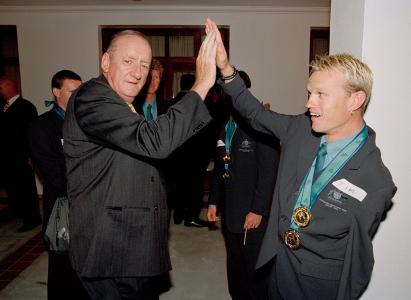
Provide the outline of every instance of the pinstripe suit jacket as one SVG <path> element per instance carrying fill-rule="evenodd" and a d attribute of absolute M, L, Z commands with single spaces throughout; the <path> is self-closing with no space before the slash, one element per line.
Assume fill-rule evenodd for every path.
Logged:
<path fill-rule="evenodd" d="M 285 299 L 357 299 L 365 289 L 371 276 L 374 260 L 371 240 L 385 211 L 389 208 L 396 189 L 390 173 L 381 160 L 381 154 L 375 143 L 375 132 L 368 127 L 369 136 L 365 144 L 335 176 L 319 195 L 316 203 L 312 209 L 313 219 L 308 226 L 299 230 L 303 246 L 296 250 L 291 250 L 282 242 L 282 235 L 289 227 L 293 209 L 299 188 L 315 156 L 320 143 L 320 136 L 312 132 L 309 116 L 303 114 L 295 116 L 283 115 L 263 109 L 261 105 L 245 87 L 239 76 L 223 87 L 233 99 L 233 105 L 248 121 L 255 129 L 278 137 L 282 147 L 277 181 L 267 229 L 256 266 L 261 267 L 276 256 L 276 280 L 280 294 Z M 363 199 L 351 191 L 344 189 L 338 183 L 345 179 L 353 190 L 365 191 L 366 195 Z"/>
<path fill-rule="evenodd" d="M 153 276 L 167 271 L 171 268 L 167 242 L 168 212 L 166 203 L 165 184 L 162 175 L 152 162 L 167 157 L 171 152 L 208 123 L 211 118 L 204 104 L 195 92 L 190 92 L 181 103 L 177 104 L 156 120 L 147 122 L 143 116 L 132 113 L 128 106 L 109 86 L 104 77 L 100 76 L 85 83 L 74 93 L 69 102 L 63 127 L 64 151 L 66 157 L 68 192 L 70 203 L 70 254 L 73 266 L 83 277 Z"/>

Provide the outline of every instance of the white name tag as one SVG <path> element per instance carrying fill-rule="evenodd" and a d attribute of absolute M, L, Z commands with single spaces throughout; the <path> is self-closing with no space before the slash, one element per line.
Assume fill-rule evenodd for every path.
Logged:
<path fill-rule="evenodd" d="M 217 147 L 221 147 L 225 146 L 225 144 L 222 140 L 218 140 L 217 143 Z"/>
<path fill-rule="evenodd" d="M 349 181 L 345 179 L 341 179 L 332 183 L 333 187 L 334 186 L 346 194 L 360 201 L 363 201 L 367 194 L 367 192 L 359 187 L 349 182 Z"/>
<path fill-rule="evenodd" d="M 61 144 L 64 145 L 64 139 L 61 139 Z"/>

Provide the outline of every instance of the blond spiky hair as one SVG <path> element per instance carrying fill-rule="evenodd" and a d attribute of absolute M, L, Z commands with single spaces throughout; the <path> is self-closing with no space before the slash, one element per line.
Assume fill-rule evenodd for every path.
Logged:
<path fill-rule="evenodd" d="M 366 99 L 362 107 L 363 114 L 364 113 L 371 97 L 373 81 L 373 75 L 371 69 L 364 63 L 350 54 L 344 54 L 340 54 L 325 56 L 318 56 L 311 62 L 310 66 L 311 68 L 310 75 L 316 71 L 328 71 L 336 69 L 343 73 L 346 80 L 346 84 L 345 89 L 350 93 L 359 91 L 363 91 L 366 95 Z"/>

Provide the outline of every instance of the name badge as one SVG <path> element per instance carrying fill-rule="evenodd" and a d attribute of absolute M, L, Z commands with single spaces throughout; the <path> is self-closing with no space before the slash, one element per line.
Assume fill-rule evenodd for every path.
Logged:
<path fill-rule="evenodd" d="M 64 145 L 64 139 L 61 139 L 61 144 Z"/>
<path fill-rule="evenodd" d="M 345 179 L 341 179 L 332 183 L 333 187 L 334 186 L 346 194 L 360 201 L 361 202 L 363 201 L 367 194 L 367 192 L 361 188 L 351 183 L 347 180 Z"/>

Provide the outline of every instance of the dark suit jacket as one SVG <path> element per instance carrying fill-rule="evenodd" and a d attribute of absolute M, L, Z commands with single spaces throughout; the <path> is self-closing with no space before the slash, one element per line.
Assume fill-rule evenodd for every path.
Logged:
<path fill-rule="evenodd" d="M 262 266 L 276 256 L 276 279 L 281 296 L 286 299 L 357 299 L 364 290 L 371 276 L 373 262 L 372 238 L 385 211 L 389 208 L 396 189 L 389 171 L 382 162 L 380 152 L 375 143 L 375 132 L 368 127 L 369 136 L 365 144 L 351 159 L 330 182 L 319 195 L 318 200 L 312 210 L 313 220 L 306 228 L 300 228 L 302 246 L 297 250 L 289 250 L 282 241 L 282 235 L 289 227 L 293 208 L 299 188 L 316 154 L 320 141 L 320 136 L 312 133 L 310 120 L 307 115 L 292 116 L 279 114 L 262 108 L 260 104 L 245 87 L 241 79 L 238 77 L 230 83 L 223 86 L 226 92 L 233 97 L 233 105 L 248 121 L 254 129 L 279 137 L 282 149 L 277 182 L 268 225 L 257 265 Z M 355 193 L 337 187 L 341 179 L 345 179 L 354 191 L 364 190 L 366 194 L 364 200 Z"/>
<path fill-rule="evenodd" d="M 0 158 L 2 160 L 2 164 L 7 171 L 7 176 L 17 176 L 21 175 L 21 172 L 27 172 L 28 164 L 28 160 L 30 156 L 30 152 L 27 135 L 27 129 L 28 125 L 33 119 L 37 117 L 37 111 L 34 105 L 26 99 L 19 97 L 13 103 L 6 112 L 0 111 L 0 131 L 2 135 L 2 154 Z"/>
<path fill-rule="evenodd" d="M 63 127 L 64 151 L 66 157 L 68 192 L 71 205 L 70 210 L 70 232 L 71 236 L 70 251 L 73 267 L 84 277 L 154 276 L 167 271 L 171 268 L 167 242 L 168 212 L 166 203 L 165 184 L 162 176 L 152 164 L 151 160 L 165 158 L 188 138 L 196 133 L 210 121 L 210 117 L 204 104 L 195 92 L 191 92 L 179 103 L 170 108 L 168 112 L 155 120 L 147 122 L 142 116 L 133 113 L 123 99 L 111 89 L 103 75 L 89 81 L 73 94 L 69 102 Z"/>
<path fill-rule="evenodd" d="M 62 131 L 63 119 L 56 113 L 54 109 L 43 114 L 29 124 L 28 135 L 30 144 L 31 154 L 37 169 L 43 177 L 43 207 L 44 217 L 43 228 L 47 225 L 51 212 L 55 202 L 58 197 L 66 196 L 66 175 L 65 160 L 63 150 L 63 140 Z"/>
<path fill-rule="evenodd" d="M 228 231 L 236 233 L 244 233 L 243 227 L 246 215 L 251 212 L 264 216 L 262 222 L 256 231 L 265 230 L 270 208 L 272 196 L 275 184 L 279 158 L 279 143 L 268 136 L 254 130 L 247 124 L 239 118 L 235 117 L 237 128 L 233 137 L 232 142 L 231 161 L 229 165 L 229 170 L 233 177 L 226 182 L 222 177 L 225 170 L 223 158 L 226 152 L 224 147 L 226 134 L 224 125 L 219 134 L 214 162 L 214 170 L 209 200 L 209 204 L 213 204 L 218 206 L 222 213 L 222 219 Z"/>

